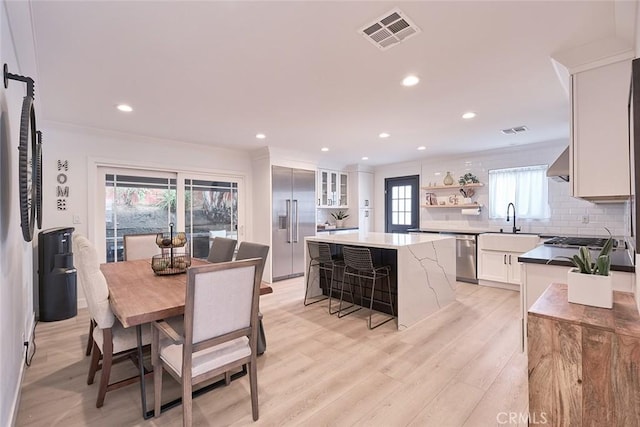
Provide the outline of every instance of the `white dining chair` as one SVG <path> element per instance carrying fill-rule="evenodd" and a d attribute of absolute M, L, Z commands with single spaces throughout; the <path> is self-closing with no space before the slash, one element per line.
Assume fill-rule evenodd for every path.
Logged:
<path fill-rule="evenodd" d="M 212 264 L 188 269 L 184 322 L 184 331 L 181 335 L 165 321 L 154 322 L 152 330 L 152 361 L 154 369 L 154 406 L 156 416 L 161 415 L 162 375 L 164 369 L 182 385 L 183 426 L 192 426 L 192 387 L 197 384 L 225 374 L 235 368 L 248 365 L 253 420 L 258 420 L 257 365 L 258 305 L 261 279 L 256 273 L 259 260 L 251 260 Z"/>
<path fill-rule="evenodd" d="M 123 236 L 124 246 L 124 260 L 128 261 L 140 259 L 151 259 L 153 256 L 162 253 L 156 242 L 157 233 L 148 233 L 146 234 L 131 234 Z"/>
<path fill-rule="evenodd" d="M 113 383 L 109 383 L 112 365 L 121 361 L 130 360 L 137 364 L 137 340 L 135 328 L 124 328 L 114 315 L 111 309 L 109 301 L 109 289 L 105 278 L 101 271 L 96 249 L 88 239 L 81 235 L 73 235 L 73 250 L 78 279 L 86 297 L 89 313 L 95 325 L 92 332 L 93 341 L 92 356 L 87 380 L 87 384 L 93 384 L 96 372 L 101 369 L 101 374 L 96 405 L 99 408 L 103 406 L 106 394 L 108 392 L 139 381 L 139 374 Z M 147 346 L 151 340 L 151 335 L 148 327 L 143 327 L 142 343 Z"/>

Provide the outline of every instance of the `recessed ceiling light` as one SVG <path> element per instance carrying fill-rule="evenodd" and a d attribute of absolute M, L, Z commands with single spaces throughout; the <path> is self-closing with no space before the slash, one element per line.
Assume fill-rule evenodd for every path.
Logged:
<path fill-rule="evenodd" d="M 365 156 L 365 157 L 360 158 L 363 160 L 368 160 L 369 158 Z"/>
<path fill-rule="evenodd" d="M 402 85 L 407 87 L 414 86 L 418 84 L 420 80 L 417 76 L 411 75 L 407 76 L 402 80 Z"/>
<path fill-rule="evenodd" d="M 424 146 L 420 146 L 416 149 L 421 150 L 426 150 L 426 147 Z"/>
<path fill-rule="evenodd" d="M 462 115 L 463 120 L 464 119 L 471 119 L 475 117 L 476 117 L 477 114 L 474 112 L 467 112 Z"/>
<path fill-rule="evenodd" d="M 262 133 L 258 133 L 257 135 L 256 133 L 256 138 L 259 139 L 265 139 L 266 137 L 266 135 Z"/>
<path fill-rule="evenodd" d="M 116 106 L 119 111 L 126 112 L 132 112 L 133 110 L 134 109 L 130 106 L 126 104 L 120 104 Z"/>
<path fill-rule="evenodd" d="M 387 138 L 391 135 L 389 133 L 383 132 L 379 134 L 379 137 L 382 138 Z"/>
<path fill-rule="evenodd" d="M 321 151 L 325 152 L 329 151 L 329 148 L 325 147 L 324 147 L 320 149 L 322 150 Z"/>

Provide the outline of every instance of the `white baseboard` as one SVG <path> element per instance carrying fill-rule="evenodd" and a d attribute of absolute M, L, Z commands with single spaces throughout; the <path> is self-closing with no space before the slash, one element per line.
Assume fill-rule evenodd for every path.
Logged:
<path fill-rule="evenodd" d="M 640 275 L 638 271 L 636 271 L 636 276 L 634 281 L 633 282 L 633 294 L 635 295 L 636 299 L 636 307 L 638 308 L 638 312 L 640 312 L 640 283 L 637 282 L 640 280 Z M 636 254 L 636 267 L 637 269 L 640 264 L 640 254 Z"/>
<path fill-rule="evenodd" d="M 497 288 L 515 291 L 518 292 L 520 291 L 520 285 L 511 284 L 509 283 L 497 282 L 485 280 L 479 280 L 478 285 Z"/>
<path fill-rule="evenodd" d="M 21 396 L 21 391 L 25 373 L 26 372 L 25 367 L 24 358 L 20 366 L 19 381 L 16 389 L 14 392 L 14 397 L 11 406 L 11 420 L 10 425 L 14 426 L 16 425 L 19 408 L 19 404 Z M 25 333 L 25 338 L 29 343 L 29 348 L 33 350 L 33 336 L 35 320 L 35 311 L 30 318 L 29 321 L 28 329 Z"/>

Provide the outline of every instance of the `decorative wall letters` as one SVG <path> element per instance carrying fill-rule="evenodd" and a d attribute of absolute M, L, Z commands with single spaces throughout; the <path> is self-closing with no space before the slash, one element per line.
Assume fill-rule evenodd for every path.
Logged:
<path fill-rule="evenodd" d="M 58 184 L 56 190 L 56 195 L 57 199 L 56 203 L 58 211 L 63 211 L 67 210 L 67 199 L 69 196 L 69 186 L 64 184 L 68 183 L 67 182 L 68 178 L 67 174 L 69 170 L 68 160 L 57 160 L 57 168 L 58 174 L 56 179 Z"/>

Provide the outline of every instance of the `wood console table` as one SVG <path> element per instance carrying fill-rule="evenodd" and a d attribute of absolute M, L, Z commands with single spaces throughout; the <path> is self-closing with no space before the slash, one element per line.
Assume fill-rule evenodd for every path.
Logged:
<path fill-rule="evenodd" d="M 528 364 L 529 386 L 529 412 L 531 419 L 544 420 L 550 425 L 591 426 L 625 426 L 638 425 L 640 418 L 640 318 L 632 293 L 614 292 L 614 304 L 612 310 L 569 303 L 567 299 L 567 285 L 552 283 L 528 311 Z"/>

